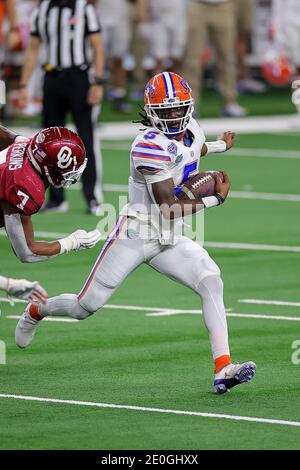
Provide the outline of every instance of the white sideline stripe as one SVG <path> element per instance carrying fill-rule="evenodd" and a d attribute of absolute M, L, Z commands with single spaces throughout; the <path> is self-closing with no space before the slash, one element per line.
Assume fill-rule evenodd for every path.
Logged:
<path fill-rule="evenodd" d="M 271 193 L 258 192 L 246 191 L 230 191 L 230 197 L 234 199 L 239 199 L 262 200 L 279 201 L 296 202 L 300 202 L 300 194 L 293 194 Z M 106 192 L 113 192 L 128 193 L 128 186 L 119 184 L 104 184 L 102 189 Z M 74 190 L 78 190 L 82 188 L 78 185 L 68 188 Z"/>
<path fill-rule="evenodd" d="M 300 152 L 291 150 L 278 150 L 274 149 L 254 148 L 234 147 L 228 152 L 227 156 L 233 155 L 239 157 L 248 157 L 271 158 L 298 159 L 300 159 Z M 111 142 L 105 142 L 105 141 L 101 143 L 101 148 L 105 150 L 115 150 L 126 151 L 130 152 L 131 143 Z"/>
<path fill-rule="evenodd" d="M 288 246 L 260 244 L 240 243 L 218 242 L 205 242 L 203 246 L 214 248 L 234 249 L 243 250 L 271 251 L 277 252 L 281 252 L 300 253 L 300 246 Z"/>
<path fill-rule="evenodd" d="M 300 316 L 298 317 L 277 316 L 273 315 L 266 314 L 266 315 L 257 314 L 237 313 L 226 313 L 226 317 L 238 317 L 242 318 L 261 319 L 273 320 L 296 321 L 300 321 Z M 146 316 L 151 317 L 156 317 L 169 316 L 181 314 L 188 314 L 197 315 L 201 314 L 202 316 L 202 311 L 197 311 L 197 314 L 196 312 L 185 310 L 187 311 L 176 312 L 178 311 L 171 311 L 167 312 L 161 311 L 156 313 L 152 313 L 146 314 Z"/>
<path fill-rule="evenodd" d="M 277 316 L 273 315 L 250 314 L 245 313 L 229 313 L 225 316 L 230 317 L 236 317 L 247 318 L 258 319 L 256 318 L 262 319 L 275 320 L 294 321 L 300 321 L 300 316 L 298 317 Z"/>
<path fill-rule="evenodd" d="M 150 313 L 145 315 L 146 316 L 154 317 L 165 316 L 171 316 L 184 314 L 197 315 L 202 315 L 204 311 L 200 310 L 191 310 L 183 309 L 185 310 L 171 309 L 156 309 L 160 311 L 158 311 L 154 313 Z M 231 312 L 233 310 L 228 308 L 224 310 L 227 312 Z"/>
<path fill-rule="evenodd" d="M 300 427 L 300 421 L 292 421 L 276 419 L 263 418 L 243 416 L 222 414 L 193 411 L 158 408 L 127 405 L 123 405 L 106 403 L 102 403 L 83 401 L 36 397 L 10 394 L 0 394 L 0 398 L 12 399 L 48 403 L 73 405 L 100 408 L 119 409 L 135 411 L 170 414 L 201 417 L 208 418 L 227 419 L 227 420 L 251 422 L 269 424 L 286 425 L 284 426 Z"/>
<path fill-rule="evenodd" d="M 240 134 L 264 133 L 295 133 L 300 131 L 300 116 L 297 114 L 286 114 L 288 115 L 266 116 L 260 116 L 246 117 L 242 119 L 238 118 L 217 118 L 201 119 L 199 122 L 206 135 L 216 135 L 223 131 L 228 129 Z M 100 127 L 96 128 L 95 134 L 97 139 L 119 141 L 134 139 L 141 128 L 141 124 L 134 124 L 130 122 L 110 122 L 106 123 L 101 123 Z M 30 136 L 40 129 L 35 129 L 27 127 L 10 128 L 18 134 L 26 136 Z M 76 130 L 73 125 L 67 125 L 71 129 Z"/>
<path fill-rule="evenodd" d="M 279 252 L 300 253 L 300 246 L 271 245 L 265 244 L 238 243 L 236 242 L 205 242 L 203 246 L 210 248 L 235 249 L 240 250 L 251 250 L 264 251 Z M 66 233 L 46 232 L 42 232 L 38 231 L 34 233 L 37 238 L 42 238 L 53 239 L 62 238 L 70 235 Z M 4 230 L 0 229 L 0 236 L 7 236 Z"/>
<path fill-rule="evenodd" d="M 14 298 L 10 299 L 6 297 L 0 297 L 0 302 L 3 302 L 11 304 L 12 306 L 16 303 L 27 303 L 26 301 L 22 299 Z"/>
<path fill-rule="evenodd" d="M 177 315 L 181 314 L 202 315 L 202 310 L 194 309 L 173 309 L 169 308 L 134 306 L 122 305 L 106 304 L 101 308 L 106 309 L 120 310 L 135 311 L 140 311 L 144 312 L 147 311 L 152 313 L 145 314 L 145 316 L 156 317 Z M 300 316 L 298 317 L 277 316 L 268 314 L 264 315 L 259 314 L 237 313 L 232 313 L 232 309 L 226 307 L 226 317 L 236 317 L 258 319 L 278 320 L 293 321 L 300 321 Z M 45 317 L 44 320 L 47 321 L 67 322 L 68 323 L 78 322 L 79 320 L 70 318 L 60 317 Z M 4 318 L 13 319 L 18 319 L 21 317 L 17 315 L 9 315 Z M 9 303 L 9 299 L 5 298 L 0 298 L 0 302 L 1 301 Z M 17 302 L 25 302 L 17 299 Z"/>
<path fill-rule="evenodd" d="M 300 159 L 300 152 L 291 150 L 278 150 L 274 149 L 252 148 L 234 147 L 229 151 L 228 156 L 233 155 L 239 157 L 247 157 L 272 158 L 295 159 Z"/>
<path fill-rule="evenodd" d="M 283 306 L 300 307 L 300 302 L 279 301 L 274 300 L 270 300 L 250 299 L 239 299 L 238 302 L 241 303 L 251 304 L 266 305 Z"/>
<path fill-rule="evenodd" d="M 292 194 L 270 193 L 256 192 L 248 191 L 231 191 L 229 197 L 230 197 L 234 199 L 243 199 L 260 200 L 279 201 L 296 202 L 300 202 L 300 195 L 298 194 Z"/>
<path fill-rule="evenodd" d="M 79 320 L 71 318 L 53 317 L 46 317 L 42 320 L 44 321 L 57 322 L 61 322 L 70 323 L 79 322 Z M 5 318 L 17 320 L 20 318 L 20 315 L 7 315 L 9 316 L 5 316 Z"/>

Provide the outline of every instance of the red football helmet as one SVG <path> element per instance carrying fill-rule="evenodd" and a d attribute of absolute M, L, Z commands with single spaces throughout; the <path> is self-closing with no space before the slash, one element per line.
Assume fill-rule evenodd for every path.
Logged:
<path fill-rule="evenodd" d="M 32 138 L 28 147 L 28 156 L 32 164 L 39 174 L 53 186 L 58 187 L 68 187 L 72 184 L 76 183 L 80 178 L 86 166 L 87 162 L 86 154 L 84 145 L 80 137 L 74 132 L 64 127 L 50 127 L 37 132 Z"/>
<path fill-rule="evenodd" d="M 152 126 L 169 135 L 179 134 L 186 129 L 191 118 L 194 109 L 193 105 L 194 101 L 191 94 L 191 89 L 186 81 L 180 76 L 171 72 L 164 72 L 156 75 L 150 79 L 145 88 L 144 97 L 144 108 Z"/>

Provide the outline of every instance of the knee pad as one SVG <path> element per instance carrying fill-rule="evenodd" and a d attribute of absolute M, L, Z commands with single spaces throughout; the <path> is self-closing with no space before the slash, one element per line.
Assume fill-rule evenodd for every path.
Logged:
<path fill-rule="evenodd" d="M 223 297 L 223 282 L 220 276 L 221 275 L 210 275 L 201 280 L 199 284 L 198 283 L 198 288 L 197 290 L 201 297 L 206 297 L 207 295 L 211 296 L 216 295 L 222 295 Z"/>
<path fill-rule="evenodd" d="M 100 283 L 95 280 L 88 289 L 82 296 L 80 294 L 77 298 L 79 307 L 83 309 L 87 312 L 87 316 L 90 315 L 100 309 L 112 295 L 115 289 L 113 288 L 107 287 Z"/>
<path fill-rule="evenodd" d="M 77 305 L 73 312 L 73 317 L 79 320 L 83 320 L 87 318 L 89 316 L 93 314 L 93 312 L 90 312 L 86 310 L 80 305 L 78 301 L 77 300 Z"/>

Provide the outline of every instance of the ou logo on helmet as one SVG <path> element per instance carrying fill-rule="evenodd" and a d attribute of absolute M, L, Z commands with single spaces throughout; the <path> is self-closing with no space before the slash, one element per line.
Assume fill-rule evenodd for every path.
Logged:
<path fill-rule="evenodd" d="M 68 168 L 72 162 L 73 161 L 72 150 L 67 146 L 62 146 L 57 156 L 57 164 L 59 168 L 64 169 Z"/>

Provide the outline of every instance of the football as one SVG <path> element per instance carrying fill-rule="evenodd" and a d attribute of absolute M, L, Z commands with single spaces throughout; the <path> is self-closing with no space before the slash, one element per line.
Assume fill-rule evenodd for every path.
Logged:
<path fill-rule="evenodd" d="M 185 182 L 181 189 L 181 191 L 178 196 L 178 199 L 200 199 L 203 197 L 211 196 L 215 194 L 215 180 L 213 176 L 214 173 L 218 173 L 223 181 L 223 175 L 221 172 L 211 171 L 206 172 L 202 172 L 197 174 Z"/>

